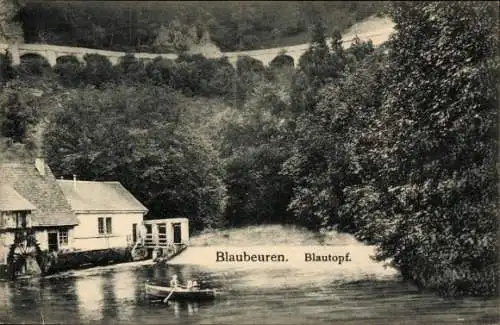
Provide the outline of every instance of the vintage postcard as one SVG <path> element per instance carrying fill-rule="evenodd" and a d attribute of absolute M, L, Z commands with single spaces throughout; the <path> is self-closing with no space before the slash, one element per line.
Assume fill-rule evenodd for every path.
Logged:
<path fill-rule="evenodd" d="M 499 36 L 497 2 L 329 1 L 92 1 L 0 0 L 0 324 L 431 324 L 500 324 L 498 278 L 498 147 Z"/>

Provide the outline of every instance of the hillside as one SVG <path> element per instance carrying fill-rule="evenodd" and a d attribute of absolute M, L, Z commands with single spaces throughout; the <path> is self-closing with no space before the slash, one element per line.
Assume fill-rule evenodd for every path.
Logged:
<path fill-rule="evenodd" d="M 154 1 L 131 2 L 119 1 L 108 2 L 102 1 L 64 1 L 50 2 L 29 0 L 22 9 L 19 16 L 23 26 L 25 43 L 42 43 L 123 51 L 158 52 L 181 51 L 193 46 L 203 45 L 211 40 L 221 51 L 231 51 L 252 50 L 301 44 L 309 42 L 309 30 L 319 17 L 325 24 L 329 33 L 336 29 L 342 31 L 383 9 L 384 2 L 376 1 L 359 2 L 337 1 L 330 2 L 318 1 L 304 3 L 297 1 L 282 2 L 276 1 L 230 1 L 226 2 L 170 1 L 166 2 Z"/>

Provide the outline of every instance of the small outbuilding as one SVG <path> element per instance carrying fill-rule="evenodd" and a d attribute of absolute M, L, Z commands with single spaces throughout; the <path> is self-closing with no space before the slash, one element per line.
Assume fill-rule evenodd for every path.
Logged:
<path fill-rule="evenodd" d="M 189 222 L 187 218 L 164 218 L 166 219 L 144 220 L 145 246 L 148 247 L 157 247 L 177 245 L 187 245 L 189 241 Z"/>

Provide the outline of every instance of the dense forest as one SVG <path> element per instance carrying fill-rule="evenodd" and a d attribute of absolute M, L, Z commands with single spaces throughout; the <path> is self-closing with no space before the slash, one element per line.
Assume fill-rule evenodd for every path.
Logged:
<path fill-rule="evenodd" d="M 69 56 L 52 67 L 42 60 L 25 60 L 14 68 L 7 53 L 0 58 L 0 106 L 1 149 L 3 159 L 26 158 L 43 153 L 56 174 L 91 180 L 119 180 L 150 209 L 151 217 L 188 216 L 195 230 L 275 223 L 300 225 L 316 231 L 332 229 L 354 233 L 359 239 L 378 246 L 378 260 L 389 258 L 407 280 L 445 295 L 493 295 L 497 293 L 498 258 L 496 248 L 497 229 L 498 86 L 498 8 L 493 2 L 394 2 L 387 10 L 396 25 L 391 40 L 377 49 L 369 42 L 360 42 L 344 49 L 336 32 L 330 45 L 325 39 L 331 35 L 322 19 L 317 19 L 310 32 L 312 43 L 295 68 L 278 56 L 269 67 L 250 57 L 240 57 L 235 68 L 225 59 L 208 59 L 199 55 L 181 55 L 176 61 L 158 58 L 147 65 L 128 54 L 115 66 L 99 55 L 86 55 L 84 64 Z"/>
<path fill-rule="evenodd" d="M 218 1 L 208 2 L 190 1 L 143 1 L 139 2 L 125 1 L 102 2 L 98 1 L 51 1 L 26 1 L 17 18 L 24 26 L 24 38 L 26 42 L 86 47 L 121 51 L 164 52 L 183 52 L 194 44 L 199 44 L 210 40 L 223 51 L 236 51 L 301 44 L 308 42 L 308 29 L 319 15 L 325 22 L 325 26 L 330 30 L 338 29 L 342 31 L 356 22 L 376 13 L 383 8 L 383 2 L 323 1 L 306 2 L 298 1 Z"/>

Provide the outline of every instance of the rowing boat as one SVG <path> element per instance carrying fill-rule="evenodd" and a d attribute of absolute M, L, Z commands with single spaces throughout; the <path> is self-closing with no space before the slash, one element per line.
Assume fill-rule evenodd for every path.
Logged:
<path fill-rule="evenodd" d="M 207 300 L 214 299 L 216 295 L 216 289 L 188 289 L 179 287 L 175 288 L 155 285 L 147 283 L 145 284 L 146 294 L 152 297 L 157 298 L 163 299 L 170 295 L 169 300 Z"/>

